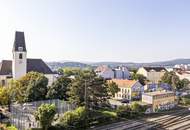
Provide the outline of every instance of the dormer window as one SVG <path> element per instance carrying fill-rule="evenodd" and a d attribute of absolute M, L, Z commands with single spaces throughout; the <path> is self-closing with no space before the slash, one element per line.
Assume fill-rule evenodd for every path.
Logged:
<path fill-rule="evenodd" d="M 23 56 L 21 52 L 19 55 L 19 59 L 23 59 Z"/>
<path fill-rule="evenodd" d="M 18 47 L 18 51 L 23 51 L 23 47 Z"/>

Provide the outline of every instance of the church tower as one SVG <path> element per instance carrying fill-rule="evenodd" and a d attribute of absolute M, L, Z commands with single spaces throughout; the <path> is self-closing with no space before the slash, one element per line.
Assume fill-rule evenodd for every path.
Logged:
<path fill-rule="evenodd" d="M 15 35 L 15 39 L 12 52 L 13 54 L 12 67 L 12 71 L 13 79 L 18 79 L 25 75 L 27 72 L 27 54 L 25 42 L 24 32 L 20 32 L 16 31 Z"/>

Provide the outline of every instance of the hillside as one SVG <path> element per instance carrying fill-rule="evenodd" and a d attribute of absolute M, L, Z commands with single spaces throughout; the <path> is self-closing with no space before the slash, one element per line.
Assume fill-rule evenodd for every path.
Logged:
<path fill-rule="evenodd" d="M 90 62 L 87 64 L 88 63 L 74 62 L 50 62 L 46 63 L 52 68 L 50 69 L 57 70 L 58 68 L 71 67 L 85 68 L 88 67 L 95 67 L 101 65 L 107 65 L 111 67 L 124 66 L 126 66 L 130 68 L 138 68 L 142 66 L 173 66 L 177 64 L 190 64 L 190 59 L 174 59 L 176 60 L 163 61 L 159 62 L 143 63 L 124 62 L 96 62 L 94 63 Z"/>

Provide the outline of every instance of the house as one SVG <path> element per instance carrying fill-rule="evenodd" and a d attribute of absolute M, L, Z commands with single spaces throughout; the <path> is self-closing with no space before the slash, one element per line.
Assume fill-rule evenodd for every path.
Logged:
<path fill-rule="evenodd" d="M 96 74 L 99 76 L 103 77 L 105 79 L 129 79 L 131 78 L 131 74 L 130 73 L 126 67 L 118 67 L 113 69 L 105 65 L 101 65 L 103 66 L 98 66 L 95 70 Z"/>
<path fill-rule="evenodd" d="M 182 71 L 179 70 L 174 72 L 176 73 L 176 75 L 181 79 L 179 80 L 188 79 L 190 82 L 190 71 L 186 71 L 180 70 Z"/>
<path fill-rule="evenodd" d="M 113 79 L 114 77 L 114 71 L 112 69 L 105 65 L 104 65 L 97 67 L 95 70 L 96 74 L 99 76 L 103 77 L 105 79 Z"/>
<path fill-rule="evenodd" d="M 117 79 L 131 79 L 131 75 L 128 69 L 127 68 L 122 66 L 121 68 L 120 66 L 114 69 L 114 78 Z"/>
<path fill-rule="evenodd" d="M 161 78 L 165 73 L 166 72 L 168 71 L 163 67 L 142 67 L 138 69 L 137 74 L 140 74 L 145 76 L 150 82 L 154 83 L 158 83 L 161 79 Z"/>
<path fill-rule="evenodd" d="M 175 100 L 175 96 L 174 92 L 170 91 L 154 91 L 156 92 L 152 92 L 144 93 L 142 95 L 142 102 L 145 103 L 150 104 L 152 107 L 152 111 L 155 112 L 159 110 L 167 110 L 172 108 L 175 107 L 176 103 Z"/>
<path fill-rule="evenodd" d="M 140 82 L 135 80 L 119 79 L 111 79 L 113 80 L 109 80 L 109 82 L 115 82 L 118 86 L 120 90 L 117 94 L 116 92 L 114 99 L 120 100 L 125 99 L 129 100 L 138 99 L 141 97 L 141 93 L 143 92 L 143 86 L 139 83 Z"/>
<path fill-rule="evenodd" d="M 26 75 L 26 73 L 33 71 L 37 72 L 42 73 L 47 77 L 49 81 L 48 84 L 50 85 L 55 81 L 58 74 L 54 73 L 47 65 L 42 59 L 31 59 L 27 58 L 27 51 L 26 47 L 25 40 L 24 32 L 20 32 L 16 31 L 15 36 L 15 40 L 13 46 L 12 52 L 13 56 L 12 60 L 2 60 L 2 62 L 0 64 L 0 84 L 4 86 L 4 85 L 6 86 L 8 84 L 9 80 L 14 79 L 16 80 L 20 78 L 25 75 Z"/>

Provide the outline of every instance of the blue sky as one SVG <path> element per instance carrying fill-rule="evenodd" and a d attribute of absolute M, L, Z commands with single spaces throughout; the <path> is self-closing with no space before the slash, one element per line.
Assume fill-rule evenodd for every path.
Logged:
<path fill-rule="evenodd" d="M 14 33 L 16 30 L 25 32 L 26 41 L 28 53 L 28 57 L 37 58 L 41 58 L 47 61 L 59 61 L 63 60 L 86 61 L 115 61 L 126 62 L 130 61 L 135 62 L 141 62 L 160 61 L 178 58 L 190 58 L 190 7 L 190 0 L 0 0 L 0 59 L 12 59 L 12 52 L 11 54 L 14 38 Z"/>

